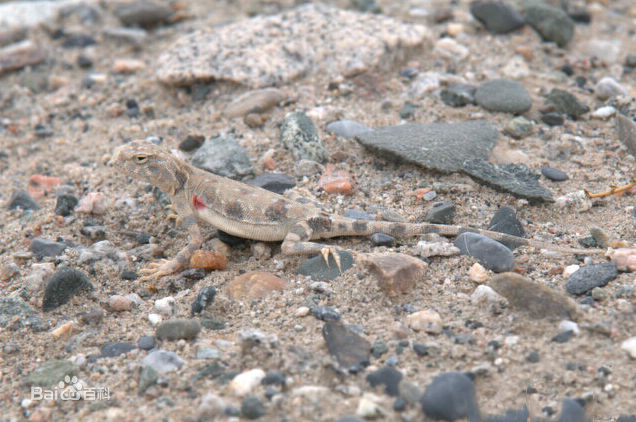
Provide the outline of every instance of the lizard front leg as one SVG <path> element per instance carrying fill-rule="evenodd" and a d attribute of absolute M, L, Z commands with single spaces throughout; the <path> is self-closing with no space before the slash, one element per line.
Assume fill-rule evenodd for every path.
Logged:
<path fill-rule="evenodd" d="M 320 253 L 327 264 L 330 263 L 328 259 L 330 254 L 333 256 L 339 270 L 341 270 L 340 257 L 336 252 L 343 249 L 334 246 L 310 241 L 313 231 L 306 221 L 302 221 L 295 224 L 286 235 L 281 245 L 281 251 L 286 255 L 310 255 Z"/>
<path fill-rule="evenodd" d="M 193 253 L 200 248 L 203 241 L 200 229 L 190 208 L 181 208 L 178 204 L 175 207 L 181 217 L 182 224 L 187 227 L 190 237 L 189 243 L 177 253 L 174 259 L 168 260 L 162 260 L 161 262 L 151 263 L 147 268 L 140 270 L 144 275 L 138 281 L 144 281 L 155 280 L 161 277 L 175 273 L 185 268 L 188 264 Z"/>

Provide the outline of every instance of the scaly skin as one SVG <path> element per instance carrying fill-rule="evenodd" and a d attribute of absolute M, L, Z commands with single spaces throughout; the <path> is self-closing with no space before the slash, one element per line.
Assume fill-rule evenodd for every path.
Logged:
<path fill-rule="evenodd" d="M 143 279 L 154 279 L 177 272 L 186 267 L 194 251 L 200 247 L 203 241 L 199 225 L 209 225 L 235 236 L 262 241 L 282 241 L 281 250 L 285 255 L 304 255 L 320 253 L 326 258 L 339 249 L 312 240 L 344 236 L 364 236 L 379 232 L 398 237 L 435 233 L 445 236 L 456 236 L 464 232 L 479 233 L 501 242 L 518 246 L 524 245 L 570 253 L 590 254 L 604 252 L 597 249 L 577 249 L 557 246 L 497 232 L 452 225 L 357 220 L 326 213 L 309 201 L 293 200 L 258 187 L 251 186 L 195 168 L 159 147 L 147 141 L 138 140 L 116 148 L 111 163 L 135 179 L 152 184 L 170 196 L 174 208 L 182 222 L 188 228 L 190 240 L 174 259 L 152 264 L 143 272 L 147 274 Z"/>

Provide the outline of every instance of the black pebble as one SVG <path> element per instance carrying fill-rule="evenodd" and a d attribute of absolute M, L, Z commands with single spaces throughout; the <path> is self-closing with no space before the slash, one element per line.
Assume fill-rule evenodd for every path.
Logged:
<path fill-rule="evenodd" d="M 372 244 L 376 246 L 393 246 L 395 243 L 395 238 L 389 235 L 382 233 L 374 233 L 370 238 Z"/>
<path fill-rule="evenodd" d="M 104 344 L 101 348 L 101 357 L 116 357 L 122 354 L 127 353 L 136 348 L 133 344 L 126 342 L 109 342 Z"/>
<path fill-rule="evenodd" d="M 64 216 L 65 217 L 71 214 L 73 210 L 78 203 L 78 199 L 73 195 L 65 194 L 57 197 L 57 203 L 56 201 L 55 211 L 56 215 Z"/>
<path fill-rule="evenodd" d="M 526 357 L 526 361 L 530 362 L 531 363 L 535 363 L 539 362 L 540 358 L 540 356 L 538 352 L 536 351 L 531 351 Z"/>
<path fill-rule="evenodd" d="M 499 208 L 492 218 L 489 225 L 488 230 L 494 231 L 520 237 L 525 237 L 526 235 L 525 231 L 520 221 L 517 219 L 516 212 L 512 207 L 504 206 Z M 501 242 L 513 250 L 517 245 L 507 245 L 506 242 Z"/>
<path fill-rule="evenodd" d="M 468 421 L 472 422 L 480 420 L 478 407 L 475 401 L 475 387 L 471 379 L 464 374 L 456 372 L 448 372 L 435 377 L 420 399 L 423 411 L 428 417 L 433 418 L 451 421 L 462 418 L 467 417 Z"/>
<path fill-rule="evenodd" d="M 88 278 L 82 271 L 69 267 L 65 267 L 60 269 L 53 275 L 46 288 L 43 299 L 42 309 L 46 312 L 50 311 L 68 302 L 73 295 L 82 290 L 92 290 L 93 287 Z"/>
<path fill-rule="evenodd" d="M 328 306 L 312 306 L 310 309 L 310 313 L 316 318 L 323 321 L 339 321 L 341 317 L 339 313 L 333 308 Z"/>
<path fill-rule="evenodd" d="M 121 278 L 125 280 L 135 280 L 138 278 L 138 274 L 136 272 L 129 270 L 124 270 L 120 275 Z"/>
<path fill-rule="evenodd" d="M 426 356 L 428 353 L 428 349 L 426 345 L 422 344 L 416 344 L 418 343 L 412 345 L 413 349 L 418 356 Z"/>
<path fill-rule="evenodd" d="M 366 379 L 373 388 L 381 385 L 384 386 L 384 392 L 390 396 L 397 397 L 399 393 L 398 386 L 403 377 L 402 373 L 393 367 L 387 366 L 370 373 L 367 375 Z"/>
<path fill-rule="evenodd" d="M 454 203 L 441 202 L 434 204 L 434 206 L 427 213 L 425 217 L 425 221 L 436 224 L 452 224 L 454 218 L 456 213 L 456 207 Z"/>
<path fill-rule="evenodd" d="M 265 408 L 263 404 L 259 398 L 255 396 L 247 396 L 241 404 L 241 415 L 248 419 L 257 419 L 265 415 Z"/>
<path fill-rule="evenodd" d="M 61 255 L 67 247 L 66 243 L 52 241 L 52 240 L 37 237 L 32 239 L 30 245 L 30 249 L 36 257 L 37 259 L 41 259 L 44 257 L 55 257 Z"/>
<path fill-rule="evenodd" d="M 80 68 L 84 69 L 91 68 L 93 65 L 93 61 L 89 58 L 83 55 L 79 55 L 77 58 L 77 64 Z"/>
<path fill-rule="evenodd" d="M 97 41 L 91 36 L 87 34 L 69 34 L 65 39 L 61 47 L 68 48 L 83 48 L 92 45 L 97 44 Z"/>
<path fill-rule="evenodd" d="M 570 340 L 574 335 L 574 331 L 572 330 L 568 330 L 558 334 L 551 339 L 552 342 L 560 343 L 564 343 Z"/>
<path fill-rule="evenodd" d="M 182 141 L 179 145 L 179 149 L 187 152 L 192 151 L 198 149 L 202 145 L 206 138 L 202 135 L 188 135 L 185 140 Z"/>
<path fill-rule="evenodd" d="M 11 210 L 19 207 L 24 210 L 30 209 L 37 210 L 41 208 L 40 206 L 26 191 L 22 190 L 14 190 L 8 203 L 7 208 Z"/>
<path fill-rule="evenodd" d="M 568 175 L 562 171 L 558 169 L 547 166 L 543 166 L 541 170 L 542 175 L 549 179 L 553 181 L 564 181 L 569 179 Z"/>
<path fill-rule="evenodd" d="M 286 377 L 284 372 L 277 370 L 269 371 L 261 381 L 261 385 L 279 385 L 284 388 L 286 384 Z"/>
<path fill-rule="evenodd" d="M 196 299 L 192 304 L 191 309 L 193 315 L 201 313 L 204 309 L 214 301 L 215 296 L 217 292 L 214 286 L 207 286 L 202 288 L 198 295 Z"/>
<path fill-rule="evenodd" d="M 541 120 L 545 123 L 550 126 L 560 126 L 564 123 L 564 119 L 562 115 L 556 112 L 548 112 L 541 117 Z"/>

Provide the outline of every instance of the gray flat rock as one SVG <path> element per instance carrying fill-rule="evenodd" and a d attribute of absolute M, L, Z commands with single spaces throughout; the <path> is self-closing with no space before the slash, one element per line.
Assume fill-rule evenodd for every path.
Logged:
<path fill-rule="evenodd" d="M 526 199 L 532 202 L 551 202 L 553 198 L 550 191 L 538 183 L 540 175 L 521 164 L 496 165 L 484 160 L 475 159 L 464 162 L 463 171 L 481 184 L 488 186 L 496 190 L 509 193 L 517 197 Z"/>
<path fill-rule="evenodd" d="M 382 156 L 414 163 L 430 169 L 446 173 L 456 172 L 462 170 L 464 161 L 475 158 L 485 160 L 488 156 L 499 135 L 497 129 L 491 124 L 483 120 L 476 120 L 459 123 L 409 123 L 402 125 L 381 128 L 373 131 L 357 135 L 356 139 L 366 147 L 381 154 Z"/>
<path fill-rule="evenodd" d="M 420 46 L 431 38 L 429 30 L 422 25 L 404 23 L 388 17 L 343 10 L 319 4 L 306 4 L 273 16 L 260 16 L 186 35 L 176 41 L 174 45 L 161 55 L 156 66 L 159 81 L 171 85 L 188 85 L 215 80 L 226 80 L 256 88 L 283 83 L 308 73 L 321 72 L 334 76 L 358 74 L 384 63 L 389 64 L 409 50 Z"/>

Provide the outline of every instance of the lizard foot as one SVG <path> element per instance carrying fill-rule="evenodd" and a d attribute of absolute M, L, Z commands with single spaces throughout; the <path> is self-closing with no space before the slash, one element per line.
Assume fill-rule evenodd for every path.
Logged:
<path fill-rule="evenodd" d="M 180 270 L 183 266 L 176 260 L 168 260 L 164 259 L 159 262 L 154 262 L 149 265 L 148 268 L 142 269 L 140 273 L 145 274 L 137 280 L 141 282 L 156 280 L 166 275 L 172 274 Z"/>
<path fill-rule="evenodd" d="M 322 248 L 320 252 L 327 266 L 329 266 L 329 255 L 332 255 L 336 264 L 338 268 L 339 272 L 342 272 L 341 265 L 340 257 L 337 252 L 337 249 L 331 246 L 326 246 Z"/>

